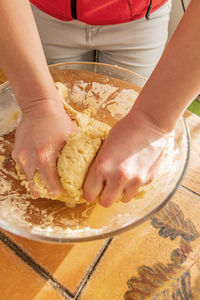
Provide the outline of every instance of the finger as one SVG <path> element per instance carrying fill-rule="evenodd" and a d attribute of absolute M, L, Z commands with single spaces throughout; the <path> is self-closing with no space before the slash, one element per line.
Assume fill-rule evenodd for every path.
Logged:
<path fill-rule="evenodd" d="M 37 168 L 36 167 L 36 163 L 35 159 L 29 159 L 29 160 L 26 164 L 22 165 L 22 166 L 26 179 L 29 180 L 33 179 L 34 175 L 35 172 Z"/>
<path fill-rule="evenodd" d="M 18 177 L 21 173 L 21 175 L 24 175 L 24 170 L 22 165 L 19 159 L 18 160 L 18 156 L 16 152 L 16 151 L 13 150 L 11 154 L 12 159 L 14 160 L 16 164 L 15 167 L 17 171 Z"/>
<path fill-rule="evenodd" d="M 142 180 L 138 178 L 134 178 L 131 182 L 130 181 L 124 189 L 123 199 L 122 197 L 121 201 L 124 202 L 128 202 L 134 198 L 132 197 L 134 197 L 138 194 L 138 190 L 139 188 L 143 183 L 143 181 Z"/>
<path fill-rule="evenodd" d="M 125 203 L 130 201 L 131 200 L 136 196 L 137 196 L 138 192 L 138 188 L 134 187 L 135 188 L 128 187 L 130 188 L 125 189 L 123 196 L 124 197 L 120 200 Z"/>
<path fill-rule="evenodd" d="M 11 153 L 11 156 L 14 161 L 17 162 L 17 156 L 15 151 L 14 149 Z"/>
<path fill-rule="evenodd" d="M 88 202 L 92 202 L 96 200 L 99 196 L 104 186 L 104 181 L 103 177 L 99 174 L 95 174 L 97 173 L 93 170 L 95 169 L 93 167 L 88 173 L 85 179 L 83 186 L 83 191 L 84 197 Z"/>
<path fill-rule="evenodd" d="M 24 150 L 19 153 L 17 153 L 14 151 L 12 152 L 12 156 L 13 160 L 17 163 L 20 173 L 25 175 L 25 176 L 27 180 L 31 180 L 33 178 L 36 168 L 36 163 L 35 158 L 29 156 L 27 152 L 27 151 Z"/>
<path fill-rule="evenodd" d="M 29 186 L 30 192 L 34 198 L 40 198 L 40 195 L 36 190 L 33 182 L 31 182 L 30 184 L 29 182 Z"/>
<path fill-rule="evenodd" d="M 101 194 L 99 198 L 99 202 L 102 206 L 107 207 L 111 206 L 114 202 L 120 199 L 123 192 L 123 185 L 118 183 L 118 182 L 113 180 L 111 181 L 107 181 Z"/>
<path fill-rule="evenodd" d="M 64 193 L 64 189 L 61 184 L 58 174 L 57 170 L 56 165 L 50 165 L 46 164 L 45 166 L 44 163 L 41 169 L 40 168 L 40 173 L 42 180 L 46 186 L 48 191 L 50 195 L 55 196 L 55 197 L 60 195 Z"/>
<path fill-rule="evenodd" d="M 61 184 L 58 174 L 56 165 L 57 155 L 58 152 L 53 149 L 54 148 L 47 150 L 45 146 L 44 148 L 37 149 L 37 167 L 39 170 L 41 177 L 42 180 L 46 186 L 49 193 L 50 194 L 55 197 L 65 192 Z"/>
<path fill-rule="evenodd" d="M 162 156 L 163 154 L 164 149 L 163 149 L 153 165 L 149 171 L 149 173 L 147 177 L 146 178 L 145 184 L 147 184 L 151 182 L 152 182 L 159 170 L 160 165 Z"/>

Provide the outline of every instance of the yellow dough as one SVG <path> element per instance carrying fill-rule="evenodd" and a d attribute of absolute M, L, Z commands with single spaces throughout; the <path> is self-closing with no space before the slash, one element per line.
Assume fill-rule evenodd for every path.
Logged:
<path fill-rule="evenodd" d="M 66 87 L 61 83 L 55 83 L 66 111 L 72 119 L 74 119 L 80 128 L 80 131 L 71 134 L 67 140 L 58 158 L 57 168 L 61 183 L 65 190 L 64 194 L 56 198 L 49 195 L 46 187 L 42 181 L 39 172 L 37 171 L 34 176 L 34 180 L 35 188 L 41 197 L 56 200 L 60 200 L 66 202 L 67 205 L 72 207 L 78 204 L 83 203 L 86 201 L 83 196 L 83 192 L 82 188 L 84 180 L 90 165 L 94 158 L 102 142 L 106 137 L 111 128 L 111 127 L 104 123 L 89 117 L 89 114 L 87 110 L 81 113 L 76 111 L 64 101 L 67 91 Z M 29 183 L 17 171 L 21 179 L 23 179 L 22 183 L 29 191 Z"/>

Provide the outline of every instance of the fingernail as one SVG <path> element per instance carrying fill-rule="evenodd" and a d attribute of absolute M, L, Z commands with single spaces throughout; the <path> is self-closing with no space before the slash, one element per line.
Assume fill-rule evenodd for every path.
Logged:
<path fill-rule="evenodd" d="M 56 197 L 60 196 L 65 193 L 65 190 L 64 189 L 61 189 L 57 190 L 51 191 L 48 193 L 54 197 Z"/>
<path fill-rule="evenodd" d="M 30 190 L 32 196 L 35 198 L 38 198 L 36 199 L 40 198 L 40 196 L 38 192 L 32 189 L 31 188 L 31 192 Z"/>
<path fill-rule="evenodd" d="M 93 199 L 91 199 L 88 195 L 88 194 L 83 191 L 83 196 L 87 202 L 91 203 L 92 201 L 93 203 Z"/>
<path fill-rule="evenodd" d="M 93 199 L 90 198 L 84 195 L 85 200 L 90 203 L 93 202 Z"/>
<path fill-rule="evenodd" d="M 90 203 L 94 202 L 94 201 L 90 199 L 86 199 L 86 201 Z"/>
<path fill-rule="evenodd" d="M 100 204 L 101 205 L 105 208 L 107 208 L 111 206 L 111 203 L 107 202 L 99 202 Z"/>
<path fill-rule="evenodd" d="M 58 197 L 63 193 L 61 192 L 49 192 L 50 195 L 54 197 Z"/>

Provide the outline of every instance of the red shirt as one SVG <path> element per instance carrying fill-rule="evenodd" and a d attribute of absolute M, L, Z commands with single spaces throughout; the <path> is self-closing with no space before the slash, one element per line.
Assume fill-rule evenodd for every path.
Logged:
<path fill-rule="evenodd" d="M 58 19 L 65 21 L 70 21 L 75 18 L 82 22 L 92 25 L 103 25 L 116 24 L 123 23 L 138 19 L 146 16 L 147 11 L 151 2 L 151 8 L 150 12 L 153 12 L 163 5 L 168 0 L 101 0 L 52 0 L 30 0 L 33 4 L 46 13 Z"/>

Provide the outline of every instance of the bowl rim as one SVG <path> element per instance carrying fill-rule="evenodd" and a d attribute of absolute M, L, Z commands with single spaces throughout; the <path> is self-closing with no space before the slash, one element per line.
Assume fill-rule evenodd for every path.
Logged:
<path fill-rule="evenodd" d="M 95 62 L 91 62 L 83 61 L 85 62 L 80 62 L 76 61 L 78 62 L 67 62 L 52 64 L 48 65 L 49 69 L 53 68 L 53 67 L 69 65 L 74 65 L 79 64 L 84 65 L 82 64 L 89 65 L 87 64 L 92 65 L 96 65 L 108 67 L 115 69 L 121 70 L 127 72 L 125 73 L 130 73 L 135 75 L 140 78 L 145 80 L 146 82 L 147 78 L 146 77 L 133 71 L 127 69 L 122 67 L 116 66 L 118 65 L 114 65 L 103 63 Z"/>
<path fill-rule="evenodd" d="M 5 222 L 0 219 L 0 227 L 5 230 L 9 232 L 28 239 L 46 243 L 46 242 L 55 244 L 60 243 L 67 244 L 92 241 L 109 238 L 111 238 L 134 228 L 149 219 L 154 215 L 167 204 L 167 203 L 175 193 L 183 180 L 187 170 L 190 157 L 190 149 L 191 144 L 189 128 L 188 127 L 184 117 L 182 115 L 179 119 L 182 123 L 183 128 L 185 132 L 187 144 L 185 159 L 185 162 L 182 168 L 181 174 L 177 180 L 175 186 L 164 200 L 164 201 L 157 206 L 151 211 L 144 216 L 140 218 L 140 219 L 114 230 L 105 233 L 101 233 L 90 236 L 89 235 L 77 237 L 73 237 L 67 236 L 66 232 L 66 237 L 57 237 L 45 235 L 38 234 L 37 232 L 24 230 L 23 228 L 15 227 L 10 227 L 10 224 Z M 134 75 L 146 81 L 147 79 L 143 76 L 132 71 L 124 68 L 113 65 L 95 62 L 67 62 L 63 63 L 60 63 L 49 65 L 49 69 L 59 66 L 72 65 L 83 64 L 87 65 L 88 64 L 99 65 L 111 68 L 119 69 Z M 7 81 L 0 85 L 0 92 L 4 88 L 11 87 L 9 81 Z"/>

